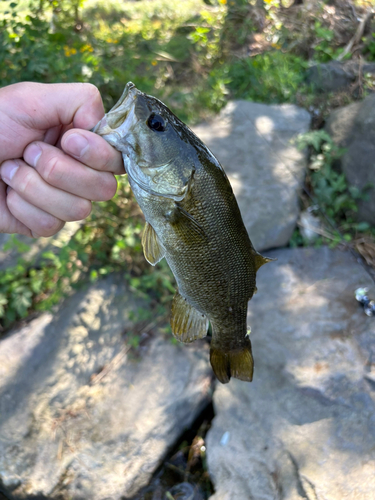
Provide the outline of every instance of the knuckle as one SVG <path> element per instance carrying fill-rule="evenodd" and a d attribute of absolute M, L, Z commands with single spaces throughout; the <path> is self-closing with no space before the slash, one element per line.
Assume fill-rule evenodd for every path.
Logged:
<path fill-rule="evenodd" d="M 97 99 L 101 101 L 101 96 L 99 91 L 97 87 L 94 85 L 90 83 L 85 83 L 86 88 L 85 90 L 90 96 L 93 100 L 97 100 Z"/>
<path fill-rule="evenodd" d="M 60 164 L 60 159 L 55 156 L 46 159 L 41 168 L 41 174 L 45 181 L 52 185 L 56 185 L 61 180 L 62 174 L 62 169 L 59 168 Z"/>
<path fill-rule="evenodd" d="M 113 153 L 112 149 L 106 147 L 101 150 L 101 158 L 104 170 L 110 170 L 112 166 L 113 162 Z"/>
<path fill-rule="evenodd" d="M 104 177 L 103 182 L 101 188 L 101 194 L 99 202 L 100 201 L 107 201 L 113 198 L 113 197 L 116 193 L 117 189 L 117 181 L 115 177 L 111 174 L 108 174 L 108 175 Z"/>
<path fill-rule="evenodd" d="M 72 216 L 73 217 L 68 220 L 74 221 L 75 220 L 80 220 L 84 219 L 90 215 L 92 207 L 92 205 L 90 201 L 85 199 L 80 199 L 75 202 L 73 210 Z"/>
<path fill-rule="evenodd" d="M 27 168 L 20 167 L 16 173 L 14 179 L 14 189 L 20 193 L 26 195 L 34 191 L 35 183 L 35 172 L 31 168 Z"/>
<path fill-rule="evenodd" d="M 64 226 L 64 222 L 52 216 L 48 215 L 40 218 L 38 222 L 38 227 L 34 231 L 40 236 L 47 237 L 52 236 L 58 232 Z"/>
<path fill-rule="evenodd" d="M 12 214 L 13 214 L 15 210 L 13 210 L 18 208 L 18 206 L 19 196 L 15 190 L 13 189 L 11 189 L 8 193 L 6 198 L 6 202 L 9 209 Z"/>

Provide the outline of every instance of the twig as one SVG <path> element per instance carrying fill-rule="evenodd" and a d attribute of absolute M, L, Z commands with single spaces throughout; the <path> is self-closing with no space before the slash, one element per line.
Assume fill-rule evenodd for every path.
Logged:
<path fill-rule="evenodd" d="M 368 9 L 365 15 L 359 25 L 354 35 L 342 52 L 339 55 L 336 59 L 336 60 L 341 61 L 346 55 L 352 51 L 353 46 L 359 42 L 363 34 L 366 24 L 369 19 L 374 13 L 374 12 L 371 8 L 369 9 Z"/>
<path fill-rule="evenodd" d="M 127 354 L 130 349 L 130 346 L 126 345 L 125 344 L 120 351 L 99 373 L 95 375 L 91 378 L 90 385 L 95 385 L 101 382 L 102 379 L 113 369 L 118 365 Z"/>
<path fill-rule="evenodd" d="M 334 237 L 329 233 L 323 229 L 318 228 L 311 225 L 299 222 L 297 222 L 297 225 L 304 228 L 312 231 L 320 235 L 332 240 L 336 240 L 336 238 Z"/>

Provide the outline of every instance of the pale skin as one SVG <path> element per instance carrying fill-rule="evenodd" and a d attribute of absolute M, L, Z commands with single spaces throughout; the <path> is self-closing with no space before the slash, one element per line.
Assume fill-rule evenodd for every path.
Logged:
<path fill-rule="evenodd" d="M 92 201 L 105 201 L 111 199 L 116 192 L 117 184 L 114 174 L 125 174 L 120 154 L 99 136 L 89 131 L 105 115 L 100 93 L 94 85 L 81 83 L 57 84 L 43 84 L 24 82 L 0 88 L 0 233 L 16 233 L 34 237 L 55 235 L 67 222 L 84 219 L 91 213 Z"/>

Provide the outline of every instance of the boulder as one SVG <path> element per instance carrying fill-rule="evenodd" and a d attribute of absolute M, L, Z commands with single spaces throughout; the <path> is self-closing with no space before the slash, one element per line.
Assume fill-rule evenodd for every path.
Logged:
<path fill-rule="evenodd" d="M 340 61 L 333 61 L 326 63 L 322 63 L 314 65 L 307 69 L 306 74 L 306 82 L 314 87 L 314 90 L 323 93 L 333 92 L 342 90 L 348 87 L 362 75 L 370 74 L 373 78 L 375 75 L 375 63 L 369 63 L 357 60 L 338 62 Z"/>
<path fill-rule="evenodd" d="M 375 497 L 375 318 L 366 316 L 354 296 L 355 288 L 370 285 L 369 295 L 375 299 L 375 288 L 369 275 L 351 255 L 337 250 L 305 248 L 281 250 L 269 253 L 279 261 L 263 266 L 258 274 L 258 294 L 250 301 L 248 322 L 252 329 L 251 335 L 255 364 L 254 379 L 251 384 L 232 379 L 228 385 L 217 385 L 214 395 L 215 418 L 206 439 L 208 468 L 215 487 L 215 493 L 210 500 L 316 500 L 368 500 Z"/>
<path fill-rule="evenodd" d="M 0 341 L 0 489 L 11 499 L 44 498 L 64 500 L 89 500 L 120 499 L 131 496 L 147 483 L 169 449 L 210 400 L 212 373 L 208 360 L 208 346 L 203 340 L 189 346 L 175 345 L 160 334 L 145 333 L 134 321 L 140 308 L 148 307 L 144 302 L 134 297 L 123 283 L 112 277 L 70 297 L 56 315 L 44 314 Z M 141 348 L 129 351 L 128 337 L 141 336 Z"/>
<path fill-rule="evenodd" d="M 299 213 L 299 202 L 298 197 L 304 178 L 306 167 L 306 154 L 297 149 L 292 140 L 299 134 L 307 132 L 310 125 L 310 116 L 308 112 L 294 105 L 266 105 L 241 100 L 229 102 L 220 114 L 207 123 L 195 126 L 193 130 L 211 150 L 221 163 L 227 173 L 238 201 L 244 222 L 255 248 L 260 251 L 266 249 L 283 246 L 287 244 L 294 230 Z"/>
<path fill-rule="evenodd" d="M 369 223 L 375 225 L 375 93 L 366 97 L 362 102 L 354 103 L 348 106 L 333 111 L 327 120 L 325 128 L 332 138 L 335 143 L 346 150 L 340 161 L 340 167 L 345 174 L 350 185 L 357 187 L 360 191 L 372 185 L 367 191 L 367 199 L 358 201 L 358 219 Z"/>

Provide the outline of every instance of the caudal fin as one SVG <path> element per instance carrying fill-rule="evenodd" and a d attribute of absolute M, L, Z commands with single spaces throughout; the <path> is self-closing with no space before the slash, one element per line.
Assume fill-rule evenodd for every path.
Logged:
<path fill-rule="evenodd" d="M 238 348 L 226 351 L 213 345 L 211 346 L 210 357 L 211 366 L 216 376 L 220 382 L 224 384 L 229 382 L 230 378 L 233 377 L 245 381 L 251 382 L 253 377 L 253 370 L 254 364 L 251 347 L 250 339 L 246 337 L 245 344 Z"/>

